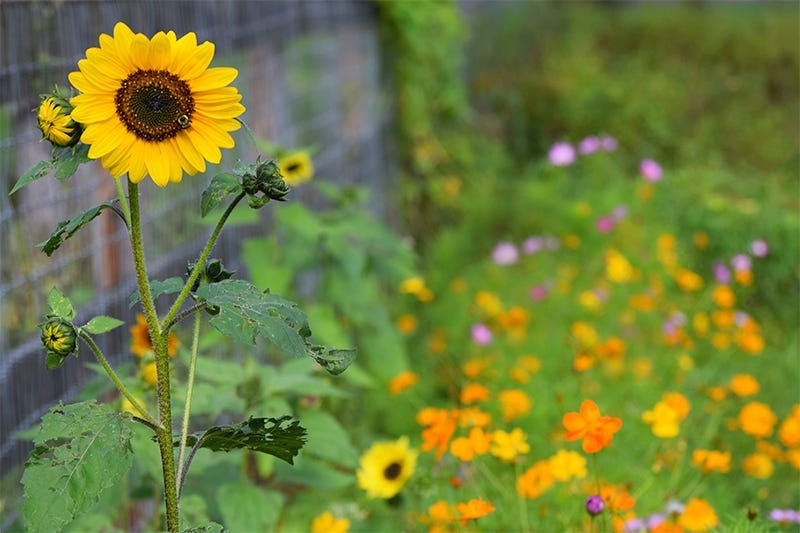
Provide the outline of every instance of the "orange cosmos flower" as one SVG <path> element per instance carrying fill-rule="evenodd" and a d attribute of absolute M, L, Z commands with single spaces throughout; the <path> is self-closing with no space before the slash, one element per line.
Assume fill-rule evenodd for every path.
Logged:
<path fill-rule="evenodd" d="M 697 498 L 692 498 L 686 505 L 681 515 L 678 520 L 679 525 L 691 532 L 704 532 L 716 527 L 718 524 L 718 519 L 714 510 L 705 500 Z"/>
<path fill-rule="evenodd" d="M 482 498 L 472 499 L 465 503 L 461 503 L 457 504 L 457 511 L 461 514 L 453 520 L 460 521 L 464 524 L 470 520 L 472 520 L 483 517 L 495 511 L 495 508 L 491 502 L 484 501 Z"/>
<path fill-rule="evenodd" d="M 582 404 L 579 412 L 569 412 L 564 415 L 562 423 L 567 431 L 566 437 L 567 441 L 582 440 L 582 447 L 585 453 L 596 453 L 609 445 L 614 435 L 622 426 L 622 419 L 606 416 L 601 416 L 599 408 L 593 400 L 585 400 Z"/>
<path fill-rule="evenodd" d="M 501 409 L 504 419 L 509 422 L 517 418 L 524 416 L 530 412 L 532 403 L 529 396 L 523 391 L 519 389 L 502 390 L 499 394 L 499 400 L 501 405 Z"/>
<path fill-rule="evenodd" d="M 757 438 L 765 438 L 772 435 L 774 427 L 777 421 L 777 417 L 767 404 L 759 402 L 750 402 L 742 408 L 739 414 L 739 420 L 742 431 Z"/>
<path fill-rule="evenodd" d="M 131 350 L 137 357 L 142 357 L 149 352 L 153 352 L 154 349 L 151 341 L 145 316 L 141 314 L 137 314 L 137 324 L 130 327 L 130 332 L 132 337 Z M 180 343 L 176 335 L 171 331 L 168 336 L 168 355 L 171 357 L 175 356 Z"/>
<path fill-rule="evenodd" d="M 730 386 L 730 390 L 739 397 L 743 397 L 757 394 L 759 392 L 760 386 L 757 380 L 752 375 L 746 374 L 737 374 L 731 379 Z"/>
<path fill-rule="evenodd" d="M 468 383 L 462 390 L 460 396 L 460 402 L 463 404 L 470 404 L 486 400 L 490 397 L 490 391 L 484 385 L 477 383 Z"/>
<path fill-rule="evenodd" d="M 410 371 L 404 371 L 392 379 L 389 383 L 389 390 L 392 395 L 395 396 L 416 384 L 419 379 L 418 374 Z"/>
<path fill-rule="evenodd" d="M 483 429 L 479 427 L 472 427 L 468 437 L 459 437 L 453 440 L 450 445 L 450 453 L 462 461 L 468 462 L 472 460 L 475 455 L 483 455 L 489 452 L 492 436 L 493 435 L 485 433 Z"/>
<path fill-rule="evenodd" d="M 517 480 L 516 486 L 518 494 L 522 497 L 528 499 L 536 499 L 550 488 L 554 484 L 555 480 L 550 462 L 546 460 L 542 460 L 535 463 L 524 472 Z"/>
<path fill-rule="evenodd" d="M 696 467 L 700 468 L 703 473 L 717 472 L 726 473 L 730 471 L 731 452 L 722 452 L 714 450 L 695 449 L 692 455 L 692 462 Z"/>
<path fill-rule="evenodd" d="M 421 449 L 425 451 L 436 449 L 436 458 L 439 460 L 447 449 L 449 441 L 456 429 L 456 422 L 458 418 L 458 410 L 451 411 L 444 409 L 426 408 L 419 412 L 417 416 L 417 421 L 423 425 L 427 426 L 422 433 L 423 442 Z"/>
<path fill-rule="evenodd" d="M 800 443 L 800 404 L 795 404 L 792 409 L 791 413 L 784 419 L 779 427 L 778 435 L 779 440 L 788 448 L 796 446 Z"/>

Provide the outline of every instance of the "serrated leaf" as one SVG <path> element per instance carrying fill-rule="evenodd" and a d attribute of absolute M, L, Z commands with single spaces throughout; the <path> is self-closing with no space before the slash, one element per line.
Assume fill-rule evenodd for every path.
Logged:
<path fill-rule="evenodd" d="M 184 530 L 180 533 L 223 533 L 224 529 L 222 525 L 212 522 L 204 526 L 192 527 Z"/>
<path fill-rule="evenodd" d="M 339 375 L 347 369 L 356 358 L 356 350 L 352 349 L 331 349 L 323 346 L 319 346 L 310 350 L 311 357 L 328 372 L 333 375 Z"/>
<path fill-rule="evenodd" d="M 51 172 L 55 165 L 54 160 L 39 161 L 37 164 L 22 175 L 9 193 L 10 196 L 23 187 L 37 180 L 46 176 Z"/>
<path fill-rule="evenodd" d="M 75 174 L 80 164 L 87 162 L 91 160 L 88 156 L 89 145 L 85 144 L 78 144 L 72 149 L 54 160 L 55 171 L 54 175 L 57 179 L 62 180 L 68 179 Z"/>
<path fill-rule="evenodd" d="M 101 334 L 112 330 L 124 324 L 124 322 L 116 318 L 105 316 L 98 316 L 91 319 L 86 325 L 81 328 L 85 331 L 92 334 Z"/>
<path fill-rule="evenodd" d="M 185 282 L 181 277 L 173 277 L 162 281 L 156 280 L 150 280 L 149 282 L 152 295 L 152 298 L 155 299 L 162 295 L 167 294 L 178 293 L 183 289 Z M 137 288 L 131 295 L 129 301 L 129 308 L 133 308 L 136 303 L 140 300 L 140 294 Z"/>
<path fill-rule="evenodd" d="M 207 188 L 203 191 L 201 199 L 201 216 L 204 217 L 210 212 L 224 199 L 228 196 L 233 194 L 237 194 L 242 191 L 241 185 L 237 176 L 231 173 L 224 173 L 215 176 Z"/>
<path fill-rule="evenodd" d="M 23 509 L 28 532 L 58 532 L 75 517 L 91 508 L 97 501 L 100 494 L 120 480 L 132 464 L 131 432 L 124 417 L 106 405 L 93 402 L 86 402 L 66 406 L 61 403 L 44 416 L 22 479 L 25 490 Z"/>
<path fill-rule="evenodd" d="M 53 287 L 48 294 L 47 301 L 52 314 L 66 319 L 71 321 L 75 316 L 75 310 L 70 300 L 63 294 L 54 287 Z"/>
<path fill-rule="evenodd" d="M 101 204 L 83 212 L 71 219 L 59 222 L 48 240 L 38 244 L 37 247 L 42 247 L 45 254 L 51 256 L 53 252 L 59 248 L 63 242 L 72 236 L 76 232 L 95 218 L 105 209 L 113 208 L 113 202 L 105 202 Z"/>
<path fill-rule="evenodd" d="M 306 441 L 306 429 L 299 425 L 299 421 L 289 416 L 277 418 L 250 417 L 248 420 L 237 425 L 216 426 L 209 429 L 200 437 L 200 447 L 209 449 L 213 451 L 229 451 L 237 449 L 246 449 L 272 455 L 292 465 L 293 460 Z M 187 437 L 187 446 L 194 446 L 198 438 L 195 434 Z M 175 446 L 179 446 L 181 441 L 175 440 Z"/>

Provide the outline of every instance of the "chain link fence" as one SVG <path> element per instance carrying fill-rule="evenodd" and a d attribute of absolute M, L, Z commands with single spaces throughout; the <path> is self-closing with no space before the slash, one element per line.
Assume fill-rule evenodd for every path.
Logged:
<path fill-rule="evenodd" d="M 128 308 L 128 298 L 135 288 L 127 232 L 116 216 L 104 213 L 48 258 L 35 245 L 47 239 L 60 221 L 117 196 L 114 183 L 96 161 L 82 166 L 67 185 L 48 177 L 7 196 L 19 176 L 38 161 L 49 158 L 49 144 L 41 142 L 32 111 L 39 103 L 39 93 L 50 90 L 53 84 L 68 85 L 67 76 L 103 32 L 110 34 L 117 20 L 148 36 L 171 28 L 180 36 L 191 31 L 216 45 L 214 65 L 236 66 L 241 73 L 234 83 L 243 95 L 244 119 L 258 136 L 286 147 L 312 147 L 318 179 L 365 186 L 371 190 L 371 209 L 382 219 L 391 219 L 394 173 L 388 135 L 391 114 L 384 88 L 377 8 L 373 3 L 356 1 L 207 1 L 142 1 L 0 2 L 0 285 L 0 478 L 14 477 L 30 451 L 29 442 L 15 438 L 16 433 L 34 424 L 53 403 L 71 398 L 95 374 L 84 363 L 94 361 L 87 349 L 59 369 L 47 371 L 36 325 L 47 311 L 46 295 L 54 285 L 73 300 L 80 311 L 78 322 L 103 313 L 134 323 L 136 310 Z M 217 169 L 212 166 L 206 174 L 189 177 L 162 190 L 148 180 L 141 185 L 145 242 L 150 278 L 161 279 L 182 274 L 212 230 L 199 220 L 199 195 Z M 269 209 L 264 209 L 260 223 L 227 229 L 214 253 L 235 269 L 241 239 L 264 232 Z M 130 359 L 127 328 L 102 337 L 102 348 L 112 362 Z M 220 169 L 228 170 L 238 158 L 252 163 L 257 152 L 242 130 L 234 135 L 238 146 L 224 154 Z M 293 201 L 319 202 L 310 189 L 299 187 L 289 196 Z"/>

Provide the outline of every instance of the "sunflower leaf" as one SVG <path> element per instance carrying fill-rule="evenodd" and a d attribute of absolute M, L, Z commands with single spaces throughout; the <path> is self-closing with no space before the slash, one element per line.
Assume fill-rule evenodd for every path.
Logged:
<path fill-rule="evenodd" d="M 72 320 L 76 315 L 74 307 L 71 301 L 62 293 L 54 287 L 49 292 L 47 298 L 48 306 L 52 314 L 67 320 Z"/>
<path fill-rule="evenodd" d="M 199 447 L 209 449 L 213 451 L 229 451 L 242 448 L 272 455 L 290 464 L 306 442 L 306 429 L 300 425 L 299 421 L 287 415 L 279 418 L 250 417 L 247 421 L 234 425 L 215 426 L 207 430 L 199 437 L 195 435 L 189 435 L 186 442 L 188 446 L 195 446 L 199 439 Z M 174 446 L 180 446 L 180 439 L 175 439 Z"/>
<path fill-rule="evenodd" d="M 65 180 L 74 175 L 80 165 L 91 160 L 88 156 L 89 145 L 80 143 L 68 151 L 63 152 L 61 156 L 54 158 L 55 173 L 54 176 L 60 180 Z"/>
<path fill-rule="evenodd" d="M 37 247 L 42 247 L 44 253 L 49 256 L 61 246 L 65 240 L 69 238 L 85 225 L 92 221 L 95 218 L 105 209 L 114 209 L 114 202 L 105 202 L 101 204 L 83 212 L 71 219 L 62 221 L 58 223 L 56 228 L 47 241 L 37 244 Z"/>
<path fill-rule="evenodd" d="M 124 322 L 116 318 L 105 316 L 96 316 L 90 320 L 86 325 L 81 328 L 85 331 L 92 334 L 98 334 L 110 331 L 124 324 Z"/>
<path fill-rule="evenodd" d="M 207 188 L 203 191 L 201 199 L 201 216 L 204 217 L 216 207 L 223 200 L 230 195 L 240 193 L 242 189 L 239 179 L 235 174 L 229 173 L 223 173 L 215 176 Z"/>
<path fill-rule="evenodd" d="M 183 288 L 185 281 L 179 277 L 172 277 L 162 281 L 156 280 L 150 280 L 149 282 L 153 300 L 164 294 L 171 294 L 180 292 Z M 141 297 L 138 288 L 131 295 L 129 301 L 129 308 L 133 308 L 135 304 L 139 301 Z"/>
<path fill-rule="evenodd" d="M 9 193 L 9 196 L 12 195 L 21 188 L 35 181 L 48 175 L 55 166 L 55 160 L 45 160 L 37 163 L 37 164 L 22 175 Z"/>
<path fill-rule="evenodd" d="M 58 404 L 42 417 L 42 424 L 33 440 L 34 448 L 26 465 L 22 481 L 25 488 L 25 499 L 23 505 L 27 531 L 36 532 L 60 531 L 78 515 L 87 511 L 96 503 L 102 492 L 117 483 L 132 464 L 131 432 L 124 415 L 114 412 L 110 406 L 93 402 L 85 402 L 71 405 Z"/>

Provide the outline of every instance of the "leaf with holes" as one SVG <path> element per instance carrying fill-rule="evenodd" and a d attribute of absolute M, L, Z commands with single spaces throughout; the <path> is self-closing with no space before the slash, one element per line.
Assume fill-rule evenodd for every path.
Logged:
<path fill-rule="evenodd" d="M 150 280 L 149 283 L 152 295 L 154 300 L 160 296 L 166 294 L 171 294 L 180 292 L 183 289 L 185 282 L 181 277 L 173 277 L 162 281 L 156 280 Z M 140 299 L 140 294 L 137 288 L 131 295 L 129 301 L 129 308 L 133 308 Z"/>
<path fill-rule="evenodd" d="M 113 202 L 105 202 L 81 213 L 71 219 L 59 222 L 49 238 L 44 242 L 37 244 L 37 247 L 41 247 L 46 255 L 51 256 L 63 243 L 66 240 L 76 233 L 77 231 L 97 217 L 105 209 L 113 209 L 115 203 Z"/>
<path fill-rule="evenodd" d="M 209 185 L 203 192 L 201 198 L 201 216 L 204 217 L 216 207 L 223 200 L 230 195 L 237 194 L 243 190 L 239 181 L 239 177 L 231 173 L 223 173 L 214 177 Z"/>
<path fill-rule="evenodd" d="M 89 510 L 98 500 L 101 493 L 118 482 L 132 465 L 131 431 L 125 416 L 116 412 L 107 405 L 93 402 L 85 402 L 66 406 L 60 403 L 42 418 L 42 424 L 33 441 L 35 447 L 27 463 L 22 480 L 25 496 L 23 511 L 28 532 L 59 531 L 77 515 Z"/>

